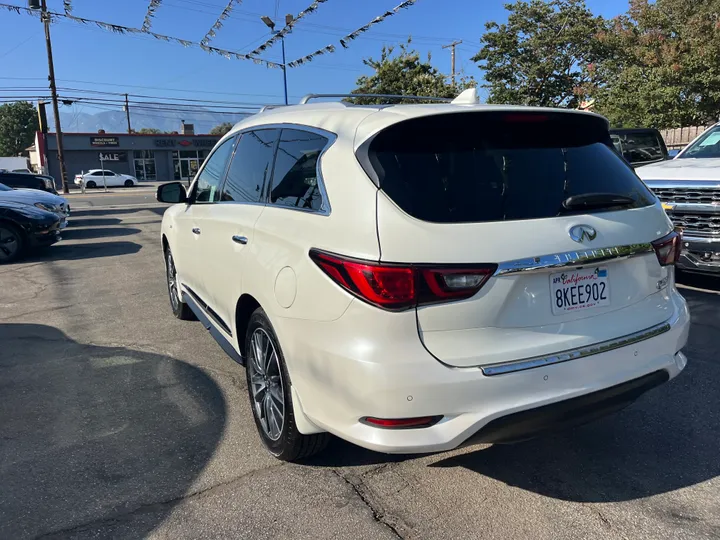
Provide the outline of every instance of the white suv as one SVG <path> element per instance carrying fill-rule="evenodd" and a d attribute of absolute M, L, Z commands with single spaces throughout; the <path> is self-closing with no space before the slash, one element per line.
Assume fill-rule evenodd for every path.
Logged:
<path fill-rule="evenodd" d="M 476 442 L 512 442 L 585 421 L 622 408 L 647 390 L 677 376 L 687 363 L 681 351 L 688 337 L 689 310 L 675 287 L 674 267 L 681 241 L 658 201 L 613 149 L 605 118 L 590 113 L 538 108 L 478 105 L 472 93 L 442 104 L 357 106 L 329 101 L 267 110 L 242 121 L 218 143 L 187 191 L 180 182 L 160 186 L 157 200 L 176 203 L 163 214 L 162 238 L 172 310 L 177 318 L 199 317 L 230 356 L 246 365 L 249 396 L 259 433 L 268 450 L 279 459 L 295 460 L 322 450 L 330 433 L 364 447 L 387 453 L 434 452 Z"/>

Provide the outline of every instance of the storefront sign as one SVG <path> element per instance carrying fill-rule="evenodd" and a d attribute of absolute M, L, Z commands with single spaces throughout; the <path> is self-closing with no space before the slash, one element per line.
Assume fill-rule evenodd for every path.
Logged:
<path fill-rule="evenodd" d="M 99 161 L 118 162 L 127 162 L 127 152 L 99 152 Z"/>
<path fill-rule="evenodd" d="M 190 140 L 186 139 L 155 139 L 154 143 L 156 147 L 165 148 L 185 147 L 208 148 L 213 148 L 218 140 L 212 139 L 204 139 L 194 139 Z"/>
<path fill-rule="evenodd" d="M 115 147 L 119 146 L 119 137 L 107 137 L 99 136 L 97 137 L 90 137 L 90 142 L 91 146 L 96 147 Z"/>

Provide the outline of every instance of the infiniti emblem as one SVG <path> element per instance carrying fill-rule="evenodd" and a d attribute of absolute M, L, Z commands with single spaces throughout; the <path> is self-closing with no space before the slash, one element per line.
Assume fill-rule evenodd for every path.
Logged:
<path fill-rule="evenodd" d="M 591 241 L 595 239 L 597 235 L 596 230 L 592 227 L 588 225 L 576 225 L 569 230 L 569 234 L 572 240 L 581 243 L 586 240 Z"/>

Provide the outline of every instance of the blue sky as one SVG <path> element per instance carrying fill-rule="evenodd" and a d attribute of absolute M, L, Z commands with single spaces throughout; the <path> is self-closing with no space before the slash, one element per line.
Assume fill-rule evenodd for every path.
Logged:
<path fill-rule="evenodd" d="M 331 43 L 338 45 L 337 52 L 317 58 L 313 62 L 288 71 L 290 102 L 309 92 L 349 92 L 357 77 L 369 71 L 362 63 L 363 57 L 378 56 L 383 44 L 393 44 L 414 35 L 414 46 L 424 54 L 430 51 L 434 65 L 447 74 L 450 70 L 450 52 L 440 47 L 454 39 L 464 40 L 457 50 L 457 67 L 478 78 L 481 73 L 469 58 L 478 50 L 478 41 L 487 20 L 504 21 L 506 16 L 502 0 L 418 0 L 417 4 L 389 18 L 350 44 L 347 51 L 337 44 L 341 37 L 398 4 L 401 0 L 327 0 L 317 12 L 306 17 L 286 39 L 288 62 Z M 145 36 L 117 35 L 98 28 L 63 20 L 52 26 L 56 74 L 59 86 L 168 96 L 269 103 L 282 101 L 282 72 L 246 61 L 229 60 L 200 50 L 167 43 Z M 0 10 L 0 88 L 46 86 L 47 67 L 42 25 L 37 19 Z M 269 37 L 268 30 L 258 17 L 265 14 L 282 19 L 286 13 L 297 14 L 313 0 L 242 0 L 210 45 L 240 52 L 248 52 Z M 228 0 L 163 0 L 153 20 L 152 31 L 196 42 L 202 39 L 226 4 Z M 73 15 L 135 27 L 142 25 L 149 0 L 72 0 Z M 613 16 L 627 10 L 627 0 L 587 0 L 588 6 L 597 14 Z M 266 59 L 280 62 L 281 53 L 279 44 L 263 54 Z M 47 0 L 50 10 L 62 12 L 62 0 Z M 27 5 L 26 0 L 0 0 L 8 4 Z"/>

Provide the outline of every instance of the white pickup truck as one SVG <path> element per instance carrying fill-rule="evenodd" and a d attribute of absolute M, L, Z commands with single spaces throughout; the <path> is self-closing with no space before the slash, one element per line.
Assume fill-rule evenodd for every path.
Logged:
<path fill-rule="evenodd" d="M 646 185 L 656 193 L 674 224 L 683 230 L 683 252 L 677 267 L 687 271 L 714 274 L 720 276 L 720 122 L 707 130 L 692 142 L 673 159 L 636 168 L 636 172 Z"/>

